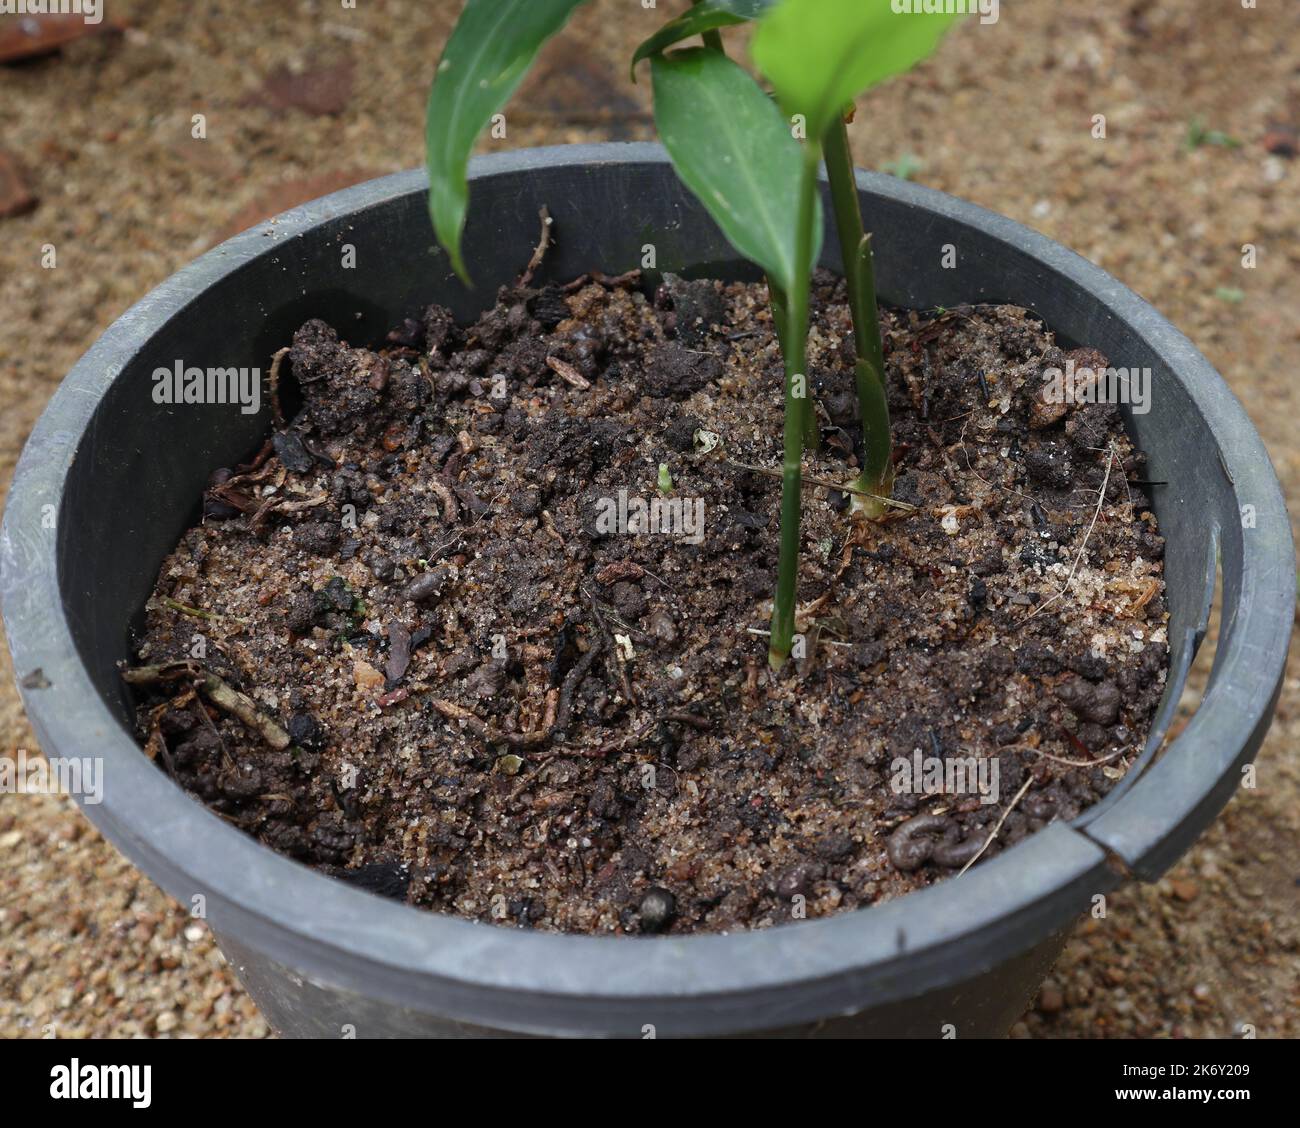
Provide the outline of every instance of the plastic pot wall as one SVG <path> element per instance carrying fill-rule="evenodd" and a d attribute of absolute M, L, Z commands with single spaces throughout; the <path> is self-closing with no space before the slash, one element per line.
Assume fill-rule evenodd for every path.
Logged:
<path fill-rule="evenodd" d="M 605 145 L 524 151 L 476 161 L 465 249 L 479 288 L 462 289 L 433 243 L 420 173 L 397 174 L 303 206 L 221 245 L 159 287 L 116 322 L 70 373 L 37 425 L 16 472 L 0 539 L 0 600 L 26 707 L 46 755 L 102 757 L 105 794 L 84 812 L 126 855 L 185 906 L 200 894 L 221 944 L 268 1018 L 286 1034 L 328 1036 L 521 1033 L 662 1036 L 787 1031 L 937 1035 L 950 1023 L 959 1037 L 1004 1032 L 1032 996 L 1077 916 L 1129 874 L 1150 881 L 1172 864 L 1226 803 L 1266 732 L 1280 684 L 1294 609 L 1294 552 L 1281 493 L 1259 438 L 1225 384 L 1190 343 L 1138 297 L 1089 263 L 1030 230 L 956 199 L 885 176 L 858 174 L 883 301 L 919 308 L 992 300 L 1011 301 L 1037 312 L 1067 343 L 1098 346 L 1115 365 L 1152 369 L 1152 410 L 1129 421 L 1142 449 L 1165 538 L 1173 672 L 1148 753 L 1105 800 L 1071 825 L 1054 824 L 965 875 L 876 908 L 744 934 L 646 938 L 570 937 L 489 926 L 413 909 L 325 877 L 269 851 L 193 801 L 143 756 L 128 730 L 129 707 L 117 671 L 163 558 L 196 515 L 195 503 L 211 469 L 243 460 L 264 439 L 270 419 L 231 407 L 155 405 L 152 372 L 165 365 L 262 368 L 307 317 L 324 317 L 354 343 L 378 342 L 389 328 L 436 299 L 469 319 L 528 261 L 544 203 L 557 221 L 543 276 L 563 280 L 597 268 L 614 273 L 640 265 L 645 244 L 655 245 L 659 268 L 693 275 L 749 273 L 674 175 L 657 145 Z M 1175 742 L 1159 747 L 1210 611 L 1217 561 L 1221 572 L 1223 627 L 1204 702 Z M 941 268 L 945 244 L 957 249 L 957 269 Z M 838 266 L 834 235 L 828 230 L 826 265 Z M 355 247 L 355 270 L 341 267 L 345 246 Z"/>

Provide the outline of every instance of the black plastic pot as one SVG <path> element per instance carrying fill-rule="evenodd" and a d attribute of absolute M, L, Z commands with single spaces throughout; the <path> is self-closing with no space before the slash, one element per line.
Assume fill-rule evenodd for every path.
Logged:
<path fill-rule="evenodd" d="M 518 152 L 477 161 L 466 247 L 480 289 L 462 290 L 433 244 L 420 173 L 393 175 L 304 206 L 227 242 L 169 280 L 125 314 L 72 370 L 36 427 L 17 470 L 0 540 L 3 614 L 27 709 L 47 755 L 103 757 L 105 800 L 85 812 L 116 845 L 185 906 L 201 894 L 223 949 L 274 1026 L 291 1035 L 485 1034 L 695 1035 L 801 1029 L 825 1033 L 1003 1033 L 1034 992 L 1077 916 L 1129 874 L 1150 881 L 1172 864 L 1225 804 L 1265 734 L 1279 689 L 1293 616 L 1295 559 L 1283 498 L 1261 442 L 1233 395 L 1194 347 L 1137 296 L 1079 257 L 1025 228 L 966 203 L 889 177 L 860 174 L 861 197 L 875 242 L 882 299 L 915 308 L 1004 299 L 1033 309 L 1068 342 L 1098 346 L 1115 364 L 1151 368 L 1153 409 L 1130 426 L 1150 460 L 1148 472 L 1165 537 L 1173 673 L 1147 753 L 1111 795 L 1071 825 L 1054 824 L 963 876 L 877 908 L 745 934 L 650 938 L 567 937 L 488 926 L 409 908 L 323 876 L 269 851 L 190 799 L 144 756 L 127 730 L 128 704 L 116 669 L 161 561 L 190 521 L 209 470 L 245 458 L 265 436 L 269 420 L 230 408 L 154 404 L 152 371 L 175 365 L 262 367 L 306 317 L 326 317 L 354 342 L 371 342 L 434 299 L 469 318 L 520 270 L 537 238 L 539 206 L 548 204 L 559 236 L 544 269 L 554 279 L 639 266 L 645 244 L 656 245 L 659 268 L 735 275 L 744 269 L 654 145 L 607 145 Z M 1208 692 L 1190 725 L 1156 756 L 1210 611 L 1218 560 L 1222 574 L 1222 632 Z M 957 248 L 958 269 L 941 268 L 944 244 Z M 340 267 L 345 245 L 356 247 L 356 269 Z"/>

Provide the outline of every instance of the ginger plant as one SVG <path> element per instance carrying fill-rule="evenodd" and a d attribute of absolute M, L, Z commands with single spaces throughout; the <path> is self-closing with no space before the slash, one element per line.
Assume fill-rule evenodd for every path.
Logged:
<path fill-rule="evenodd" d="M 778 576 L 769 637 L 769 663 L 779 670 L 791 654 L 795 632 L 803 453 L 819 440 L 807 364 L 811 276 L 821 250 L 823 223 L 818 177 L 824 162 L 854 324 L 855 378 L 865 451 L 862 470 L 849 486 L 857 512 L 868 518 L 882 515 L 893 485 L 893 460 L 870 236 L 864 230 L 848 142 L 846 114 L 857 95 L 928 56 L 956 15 L 895 10 L 893 0 L 698 0 L 640 45 L 632 61 L 633 77 L 640 62 L 650 60 L 657 131 L 679 176 L 700 201 L 737 252 L 764 269 L 784 365 L 785 411 Z M 468 0 L 439 63 L 429 98 L 426 132 L 432 224 L 459 277 L 470 282 L 460 245 L 468 206 L 468 157 L 478 137 L 517 88 L 540 50 L 584 0 Z M 775 98 L 724 51 L 721 30 L 754 22 L 749 54 Z M 680 43 L 698 36 L 703 46 L 680 48 Z"/>

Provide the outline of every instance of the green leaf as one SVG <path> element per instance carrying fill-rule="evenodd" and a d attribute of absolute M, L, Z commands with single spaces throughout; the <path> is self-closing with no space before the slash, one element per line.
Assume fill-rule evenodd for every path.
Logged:
<path fill-rule="evenodd" d="M 732 26 L 746 22 L 745 18 L 713 7 L 706 3 L 692 9 L 666 24 L 657 32 L 642 42 L 634 54 L 631 65 L 632 80 L 636 83 L 636 65 L 647 58 L 661 53 L 668 48 L 686 39 L 727 26 Z"/>
<path fill-rule="evenodd" d="M 772 84 L 786 113 L 806 116 L 809 136 L 821 137 L 830 123 L 856 96 L 890 76 L 906 71 L 933 51 L 956 15 L 913 11 L 895 13 L 892 0 L 783 0 L 758 23 L 750 48 L 755 63 Z"/>
<path fill-rule="evenodd" d="M 436 235 L 448 252 L 457 274 L 468 284 L 469 279 L 460 250 L 468 203 L 467 175 L 469 155 L 479 135 L 516 89 L 544 43 L 562 28 L 571 13 L 584 0 L 468 0 L 439 62 L 428 103 L 426 122 L 426 157 L 430 181 L 429 207 Z"/>
<path fill-rule="evenodd" d="M 686 39 L 725 27 L 741 24 L 757 18 L 773 6 L 778 0 L 700 0 L 697 4 L 685 13 L 669 22 L 639 46 L 632 59 L 632 74 L 634 83 L 636 65 L 644 59 L 661 53 L 670 47 Z"/>
<path fill-rule="evenodd" d="M 698 47 L 652 58 L 655 114 L 658 133 L 682 181 L 698 197 L 735 249 L 757 265 L 787 294 L 794 286 L 798 208 L 802 152 L 780 110 L 741 67 L 716 51 Z M 811 259 L 815 263 L 819 254 L 822 225 L 818 200 Z"/>

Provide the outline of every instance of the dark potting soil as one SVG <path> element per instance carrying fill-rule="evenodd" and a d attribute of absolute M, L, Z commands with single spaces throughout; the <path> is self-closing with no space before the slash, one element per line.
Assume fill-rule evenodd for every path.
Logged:
<path fill-rule="evenodd" d="M 578 932 L 689 932 L 758 927 L 867 906 L 954 875 L 1103 797 L 1139 752 L 1163 689 L 1167 664 L 1162 542 L 1140 485 L 1142 463 L 1111 404 L 1049 404 L 1041 391 L 1046 368 L 1106 365 L 1094 350 L 1063 351 L 1034 317 L 1010 305 L 882 314 L 902 508 L 880 523 L 856 521 L 836 483 L 852 479 L 861 443 L 855 412 L 851 323 L 841 281 L 818 275 L 808 357 L 824 445 L 806 460 L 798 623 L 802 656 L 772 675 L 765 636 L 777 566 L 779 491 L 783 372 L 762 285 L 670 281 L 648 297 L 635 277 L 503 291 L 496 307 L 466 327 L 435 305 L 375 351 L 350 346 L 320 320 L 302 326 L 279 370 L 286 403 L 300 388 L 302 408 L 250 466 L 214 472 L 203 516 L 163 565 L 138 650 L 139 733 L 151 757 L 193 795 L 271 848 L 394 898 L 483 921 Z"/>

